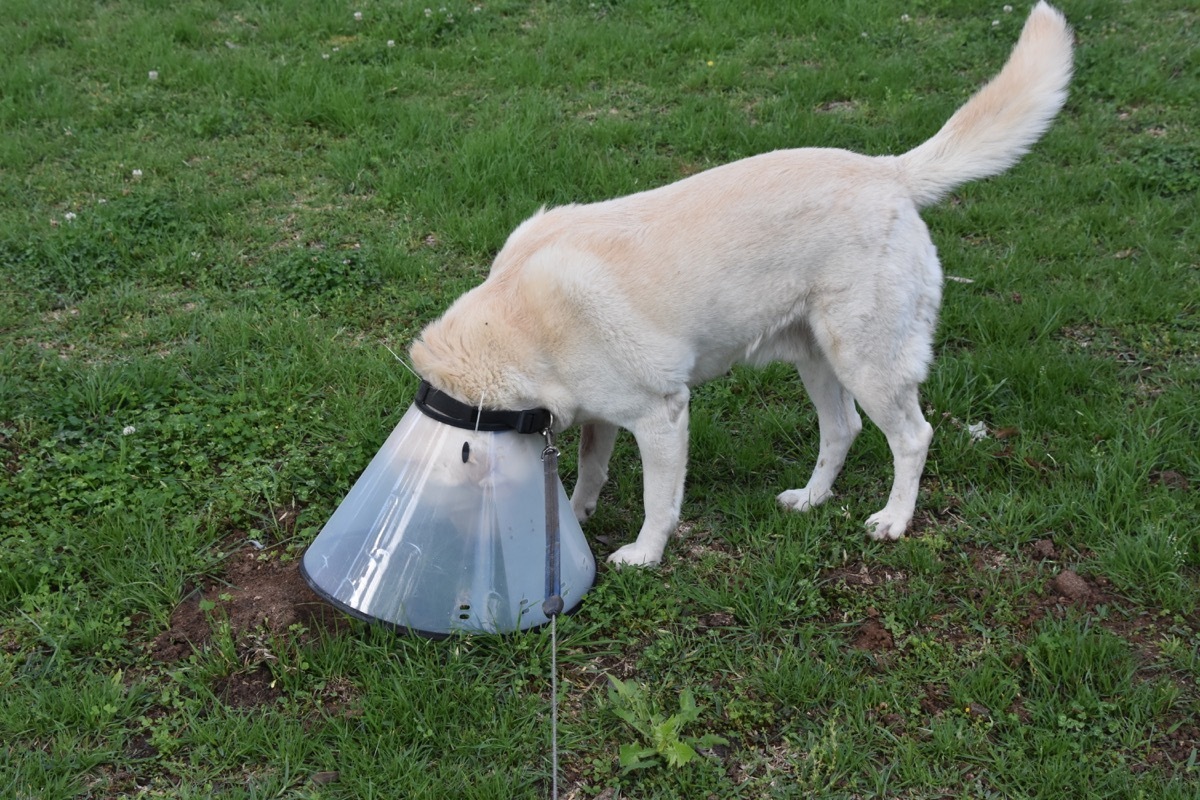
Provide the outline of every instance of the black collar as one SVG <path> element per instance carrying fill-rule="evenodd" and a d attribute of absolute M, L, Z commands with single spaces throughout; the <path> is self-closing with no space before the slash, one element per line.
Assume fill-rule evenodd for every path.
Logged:
<path fill-rule="evenodd" d="M 419 386 L 415 401 L 416 406 L 428 416 L 440 422 L 460 428 L 490 432 L 512 430 L 521 433 L 539 433 L 547 429 L 553 420 L 549 410 L 539 408 L 520 411 L 507 411 L 484 409 L 468 405 L 433 387 L 424 379 Z"/>

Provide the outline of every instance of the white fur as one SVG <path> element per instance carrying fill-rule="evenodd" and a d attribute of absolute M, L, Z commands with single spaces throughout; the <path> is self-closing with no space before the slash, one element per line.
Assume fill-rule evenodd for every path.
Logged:
<path fill-rule="evenodd" d="M 661 188 L 601 203 L 545 209 L 519 226 L 499 254 L 486 281 L 461 297 L 411 348 L 416 369 L 435 386 L 466 402 L 507 409 L 548 407 L 560 428 L 582 423 L 580 469 L 571 504 L 580 520 L 592 513 L 603 485 L 618 425 L 633 432 L 643 458 L 645 519 L 636 540 L 609 558 L 619 564 L 656 564 L 679 519 L 687 457 L 689 387 L 723 374 L 735 363 L 794 362 L 817 411 L 821 438 L 817 464 L 806 486 L 779 494 L 779 503 L 802 512 L 827 500 L 850 446 L 863 426 L 855 404 L 884 431 L 893 455 L 895 476 L 886 506 L 866 521 L 873 539 L 899 539 L 911 521 L 932 429 L 920 412 L 917 389 L 927 374 L 943 282 L 936 251 L 918 211 L 962 183 L 999 173 L 1015 162 L 1046 129 L 1063 103 L 1071 72 L 1072 38 L 1062 14 L 1043 2 L 1036 5 L 1006 66 L 926 143 L 899 157 L 869 157 L 839 150 L 810 148 L 772 152 L 725 165 Z"/>

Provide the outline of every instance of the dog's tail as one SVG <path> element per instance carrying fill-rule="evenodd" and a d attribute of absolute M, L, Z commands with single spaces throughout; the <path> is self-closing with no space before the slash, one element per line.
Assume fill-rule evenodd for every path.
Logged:
<path fill-rule="evenodd" d="M 1013 165 L 1045 132 L 1064 103 L 1072 69 L 1073 35 L 1063 15 L 1044 1 L 1037 4 L 1025 24 L 1020 37 L 1002 71 L 964 104 L 931 139 L 898 158 L 902 178 L 919 208 L 933 204 L 960 184 L 1001 173 Z"/>

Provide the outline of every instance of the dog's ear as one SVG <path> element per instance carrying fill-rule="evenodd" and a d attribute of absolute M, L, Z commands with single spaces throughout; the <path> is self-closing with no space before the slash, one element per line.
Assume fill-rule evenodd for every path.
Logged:
<path fill-rule="evenodd" d="M 444 390 L 449 383 L 453 383 L 453 376 L 463 371 L 462 358 L 456 358 L 455 348 L 442 319 L 439 319 L 425 328 L 411 346 L 409 352 L 412 364 L 419 375 Z"/>
<path fill-rule="evenodd" d="M 420 376 L 444 390 L 451 381 L 453 376 L 462 371 L 461 358 L 457 358 L 453 342 L 454 333 L 447 324 L 444 316 L 426 326 L 410 347 L 409 354 L 412 365 Z"/>
<path fill-rule="evenodd" d="M 410 362 L 419 375 L 423 378 L 428 379 L 431 371 L 430 369 L 433 358 L 432 352 L 422 338 L 418 338 L 410 347 L 409 352 Z"/>

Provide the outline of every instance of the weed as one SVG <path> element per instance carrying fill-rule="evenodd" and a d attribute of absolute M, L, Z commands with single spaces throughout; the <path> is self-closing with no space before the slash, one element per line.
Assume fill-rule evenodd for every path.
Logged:
<path fill-rule="evenodd" d="M 668 767 L 681 768 L 700 756 L 695 748 L 706 749 L 729 742 L 717 734 L 705 734 L 699 737 L 684 735 L 683 728 L 700 719 L 700 713 L 690 689 L 685 689 L 680 693 L 678 711 L 666 717 L 655 709 L 643 690 L 634 683 L 622 681 L 610 675 L 609 704 L 610 711 L 641 736 L 641 742 L 620 745 L 619 762 L 625 772 L 657 766 L 660 758 Z"/>

